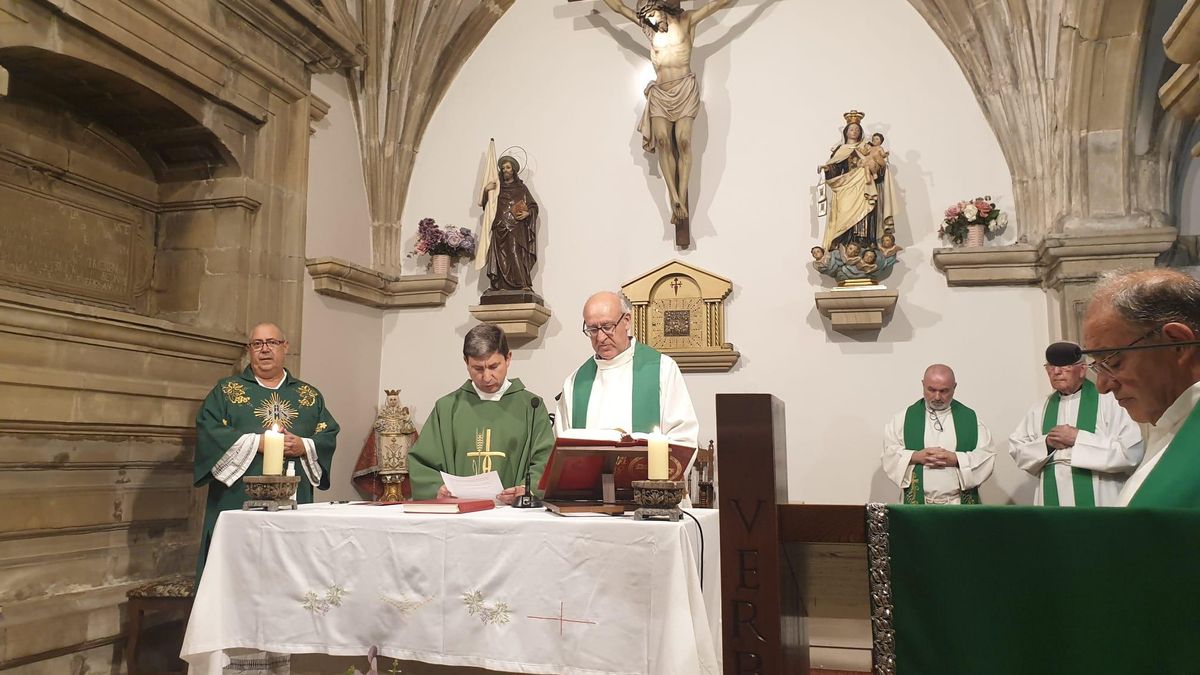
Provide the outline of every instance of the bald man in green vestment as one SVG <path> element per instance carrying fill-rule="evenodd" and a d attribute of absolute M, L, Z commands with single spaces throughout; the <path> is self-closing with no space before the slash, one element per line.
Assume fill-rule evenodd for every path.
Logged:
<path fill-rule="evenodd" d="M 530 486 L 537 486 L 555 440 L 547 409 L 542 399 L 526 389 L 519 379 L 507 379 L 512 354 L 503 331 L 493 324 L 482 324 L 469 331 L 464 340 L 463 356 L 469 377 L 459 388 L 437 401 L 408 457 L 413 496 L 417 500 L 452 496 L 443 483 L 440 472 L 458 476 L 476 475 L 490 469 L 497 472 L 505 489 L 496 498 L 510 506 L 524 491 L 526 472 L 530 475 Z M 468 455 L 485 448 L 490 429 L 490 452 L 497 453 L 487 457 Z"/>
<path fill-rule="evenodd" d="M 197 571 L 197 580 L 202 572 L 217 519 L 221 511 L 241 508 L 246 496 L 242 476 L 263 474 L 262 431 L 277 425 L 284 434 L 284 461 L 301 477 L 296 496 L 297 503 L 312 503 L 314 488 L 329 489 L 330 467 L 339 427 L 326 406 L 325 399 L 315 387 L 291 375 L 284 366 L 288 343 L 279 327 L 267 322 L 253 327 L 246 347 L 250 364 L 241 374 L 220 380 L 206 398 L 196 418 L 197 443 L 194 463 L 196 487 L 208 485 L 208 494 Z"/>

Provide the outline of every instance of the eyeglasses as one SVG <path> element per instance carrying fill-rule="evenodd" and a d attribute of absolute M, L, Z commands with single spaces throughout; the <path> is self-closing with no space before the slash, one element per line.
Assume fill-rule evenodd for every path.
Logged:
<path fill-rule="evenodd" d="M 603 324 L 599 326 L 589 326 L 585 323 L 582 328 L 582 332 L 590 338 L 595 338 L 600 332 L 611 338 L 615 330 L 628 315 L 627 313 L 623 313 L 615 323 Z"/>
<path fill-rule="evenodd" d="M 1126 350 L 1137 345 L 1161 330 L 1161 327 L 1155 327 L 1143 335 L 1127 345 L 1123 347 L 1113 351 L 1103 358 L 1098 360 L 1094 359 L 1087 364 L 1088 369 L 1097 375 L 1103 375 L 1110 378 L 1116 378 L 1121 366 L 1122 361 L 1112 362 L 1112 359 L 1118 356 L 1121 351 Z"/>
<path fill-rule="evenodd" d="M 286 340 L 272 339 L 267 339 L 263 340 L 253 340 L 247 343 L 247 346 L 254 350 L 259 350 L 266 346 L 274 349 L 286 344 Z"/>
<path fill-rule="evenodd" d="M 929 419 L 933 426 L 935 430 L 939 433 L 944 431 L 943 425 L 935 410 L 928 409 Z"/>

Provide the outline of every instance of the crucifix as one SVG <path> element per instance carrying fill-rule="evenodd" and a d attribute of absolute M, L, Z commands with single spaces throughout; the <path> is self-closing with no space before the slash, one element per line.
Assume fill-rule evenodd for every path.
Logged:
<path fill-rule="evenodd" d="M 650 58 L 657 76 L 645 88 L 646 106 L 637 128 L 642 136 L 643 149 L 652 153 L 657 152 L 660 169 L 667 186 L 672 222 L 675 226 L 675 245 L 685 249 L 690 242 L 689 180 L 693 163 L 691 140 L 694 121 L 699 111 L 700 101 L 697 80 L 691 69 L 691 59 L 697 23 L 731 4 L 733 0 L 710 0 L 702 6 L 690 11 L 682 9 L 679 0 L 638 0 L 636 9 L 630 8 L 621 0 L 602 0 L 610 9 L 640 26 L 650 42 Z"/>
<path fill-rule="evenodd" d="M 493 471 L 492 457 L 505 457 L 506 453 L 499 451 L 491 451 L 490 446 L 491 429 L 489 427 L 484 434 L 477 431 L 476 438 L 476 451 L 465 453 L 469 457 L 480 459 L 477 473 L 487 473 Z"/>

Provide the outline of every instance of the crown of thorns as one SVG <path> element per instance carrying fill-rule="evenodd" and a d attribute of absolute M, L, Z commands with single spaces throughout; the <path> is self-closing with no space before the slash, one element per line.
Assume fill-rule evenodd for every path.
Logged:
<path fill-rule="evenodd" d="M 679 6 L 678 2 L 672 2 L 669 0 L 643 0 L 637 10 L 637 14 L 640 19 L 645 20 L 650 12 L 660 10 L 672 15 L 680 15 L 684 10 Z"/>

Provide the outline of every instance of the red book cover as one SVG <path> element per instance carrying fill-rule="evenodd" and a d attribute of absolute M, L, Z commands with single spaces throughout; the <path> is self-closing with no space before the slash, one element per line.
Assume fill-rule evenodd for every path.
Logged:
<path fill-rule="evenodd" d="M 495 504 L 491 499 L 463 499 L 450 497 L 427 500 L 406 501 L 403 505 L 404 511 L 410 513 L 465 513 L 493 509 Z"/>

